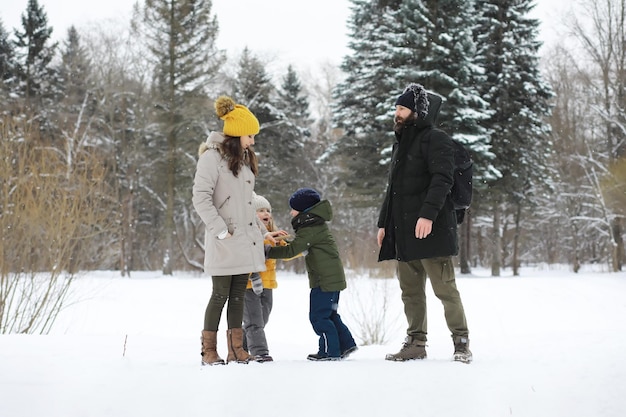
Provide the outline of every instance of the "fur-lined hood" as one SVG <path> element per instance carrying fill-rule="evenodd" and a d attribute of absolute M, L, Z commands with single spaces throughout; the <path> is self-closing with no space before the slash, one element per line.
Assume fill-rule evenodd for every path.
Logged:
<path fill-rule="evenodd" d="M 201 155 L 209 149 L 215 149 L 219 150 L 219 144 L 223 142 L 225 138 L 224 134 L 220 132 L 211 132 L 208 137 L 206 141 L 200 144 L 198 152 L 199 157 Z"/>

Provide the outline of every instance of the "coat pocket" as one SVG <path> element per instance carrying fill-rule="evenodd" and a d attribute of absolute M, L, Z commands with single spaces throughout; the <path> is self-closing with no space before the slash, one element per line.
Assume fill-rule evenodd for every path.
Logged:
<path fill-rule="evenodd" d="M 229 194 L 218 206 L 218 210 L 222 210 L 227 204 L 229 201 L 231 197 Z"/>
<path fill-rule="evenodd" d="M 213 243 L 213 250 L 209 259 L 210 264 L 222 269 L 227 268 L 236 268 L 242 264 L 242 251 L 247 247 L 245 237 L 240 233 L 234 233 L 229 237 L 221 240 L 216 238 Z"/>

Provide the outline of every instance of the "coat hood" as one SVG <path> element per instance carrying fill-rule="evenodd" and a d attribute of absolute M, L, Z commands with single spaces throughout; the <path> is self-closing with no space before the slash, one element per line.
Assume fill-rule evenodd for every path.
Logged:
<path fill-rule="evenodd" d="M 418 119 L 415 124 L 416 126 L 420 127 L 435 126 L 443 100 L 442 96 L 436 94 L 431 92 L 427 92 L 427 96 L 429 104 L 428 112 L 427 116 L 423 119 Z"/>
<path fill-rule="evenodd" d="M 206 142 L 201 143 L 199 147 L 198 154 L 201 155 L 209 149 L 218 149 L 218 145 L 223 142 L 225 138 L 224 134 L 217 132 L 211 132 L 207 138 Z"/>
<path fill-rule="evenodd" d="M 301 212 L 291 220 L 291 224 L 297 232 L 299 228 L 324 224 L 332 219 L 333 215 L 331 206 L 328 200 L 323 200 L 313 206 L 305 212 Z"/>
<path fill-rule="evenodd" d="M 209 134 L 209 135 L 206 141 L 206 142 L 210 144 L 213 143 L 221 143 L 225 140 L 225 136 L 223 133 L 214 131 Z"/>
<path fill-rule="evenodd" d="M 320 202 L 310 208 L 306 213 L 310 213 L 316 215 L 320 217 L 326 221 L 330 221 L 333 217 L 332 206 L 328 200 L 321 200 Z"/>

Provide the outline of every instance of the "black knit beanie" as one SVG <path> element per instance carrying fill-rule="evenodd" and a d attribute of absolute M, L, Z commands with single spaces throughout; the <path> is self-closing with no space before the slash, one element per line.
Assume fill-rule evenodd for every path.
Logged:
<path fill-rule="evenodd" d="M 402 94 L 397 98 L 395 105 L 401 105 L 410 109 L 417 114 L 419 118 L 424 119 L 428 115 L 429 103 L 426 90 L 422 85 L 413 83 L 406 87 Z"/>

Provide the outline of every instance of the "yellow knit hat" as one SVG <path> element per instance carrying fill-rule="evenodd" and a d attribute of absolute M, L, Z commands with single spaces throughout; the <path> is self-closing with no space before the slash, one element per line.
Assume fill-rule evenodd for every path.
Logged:
<path fill-rule="evenodd" d="M 223 133 L 228 136 L 237 137 L 259 134 L 260 126 L 258 120 L 248 108 L 242 105 L 236 104 L 233 99 L 227 96 L 219 96 L 215 102 L 215 107 L 217 115 L 224 121 Z"/>

